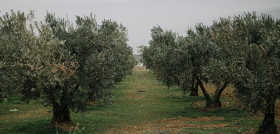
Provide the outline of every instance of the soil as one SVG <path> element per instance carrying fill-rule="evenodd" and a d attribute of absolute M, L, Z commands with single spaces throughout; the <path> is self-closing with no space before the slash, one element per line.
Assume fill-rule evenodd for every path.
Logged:
<path fill-rule="evenodd" d="M 213 116 L 215 117 L 209 117 L 189 118 L 181 117 L 177 118 L 165 119 L 159 119 L 145 124 L 137 125 L 132 125 L 122 124 L 125 126 L 121 128 L 114 128 L 107 132 L 105 133 L 121 133 L 128 134 L 133 133 L 137 134 L 148 133 L 158 133 L 162 134 L 169 133 L 188 133 L 186 132 L 185 132 L 186 128 L 198 128 L 210 130 L 212 129 L 223 128 L 232 128 L 226 123 L 222 123 L 210 124 L 206 122 L 208 121 L 219 120 L 221 121 L 225 119 L 222 117 L 217 117 Z M 222 107 L 239 107 L 236 105 L 239 105 L 238 100 L 234 95 L 233 90 L 234 92 L 234 87 L 232 86 L 228 86 L 224 91 L 221 96 L 230 100 L 228 101 L 223 101 L 222 103 Z M 133 90 L 133 92 L 128 93 L 128 97 L 131 99 L 138 100 L 144 99 L 142 95 L 146 92 L 137 92 Z M 207 109 L 203 108 L 201 103 L 205 103 L 204 102 L 200 102 L 198 101 L 193 103 L 193 108 L 201 109 L 203 111 L 202 112 L 211 110 L 213 109 Z M 216 87 L 211 84 L 207 84 L 206 87 L 209 94 L 213 95 L 215 92 Z M 276 103 L 276 119 L 280 120 L 280 102 L 279 99 Z M 245 134 L 250 134 L 256 132 L 258 128 L 254 128 Z M 134 67 L 140 70 L 145 70 L 145 68 L 138 67 Z M 262 117 L 252 117 L 255 118 L 262 119 Z M 278 131 L 280 131 L 280 125 L 278 125 Z M 138 87 L 137 90 L 139 90 Z"/>
<path fill-rule="evenodd" d="M 199 124 L 189 123 L 192 122 L 200 122 L 218 120 L 224 120 L 224 118 L 222 117 L 209 117 L 189 118 L 185 118 L 181 117 L 177 119 L 176 118 L 166 119 L 161 119 L 139 126 L 127 126 L 123 128 L 119 129 L 114 129 L 109 132 L 110 133 L 134 133 L 138 134 L 143 133 L 186 133 L 188 132 L 184 132 L 183 129 L 188 128 L 196 128 L 207 129 L 224 128 L 228 126 L 229 125 L 224 123 L 212 124 Z"/>
<path fill-rule="evenodd" d="M 132 99 L 142 99 L 143 97 L 144 96 L 140 94 L 144 94 L 146 92 L 134 92 L 136 93 L 131 93 L 127 95 Z"/>
<path fill-rule="evenodd" d="M 69 123 L 63 123 L 50 125 L 49 127 L 57 127 L 63 130 L 69 130 L 67 131 L 72 130 L 78 130 L 79 129 L 79 125 L 80 124 L 76 125 L 72 122 L 67 122 Z"/>

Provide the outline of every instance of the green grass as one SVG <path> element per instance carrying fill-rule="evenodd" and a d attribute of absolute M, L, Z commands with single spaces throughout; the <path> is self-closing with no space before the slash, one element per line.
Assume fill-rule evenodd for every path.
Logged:
<path fill-rule="evenodd" d="M 87 111 L 83 113 L 71 113 L 71 117 L 74 122 L 79 125 L 79 130 L 76 130 L 75 133 L 132 133 L 136 132 L 145 133 L 173 132 L 180 133 L 184 132 L 189 133 L 241 133 L 250 131 L 254 129 L 256 130 L 261 122 L 262 117 L 249 114 L 235 107 L 226 107 L 218 109 L 207 110 L 205 111 L 199 108 L 190 108 L 192 102 L 196 101 L 201 103 L 203 108 L 204 102 L 204 97 L 201 95 L 197 97 L 182 96 L 182 90 L 175 88 L 168 89 L 157 81 L 151 72 L 143 70 L 134 70 L 132 75 L 126 76 L 122 82 L 118 84 L 116 88 L 112 89 L 113 98 L 112 96 L 113 104 L 109 105 L 89 106 Z M 9 98 L 7 103 L 0 102 L 0 134 L 7 134 L 14 133 L 27 134 L 38 133 L 42 134 L 47 133 L 69 133 L 69 131 L 64 131 L 58 128 L 52 127 L 48 127 L 51 121 L 52 115 L 50 107 L 44 107 L 34 102 L 27 104 L 21 102 L 19 98 L 13 96 Z M 20 110 L 16 112 L 10 112 L 9 109 L 16 109 Z M 230 101 L 223 97 L 222 101 Z M 218 119 L 209 120 L 206 118 L 216 118 Z M 138 93 L 140 90 L 145 92 Z"/>

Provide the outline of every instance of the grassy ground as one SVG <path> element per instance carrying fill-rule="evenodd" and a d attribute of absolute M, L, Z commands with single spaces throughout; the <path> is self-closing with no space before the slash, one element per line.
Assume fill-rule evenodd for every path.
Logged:
<path fill-rule="evenodd" d="M 203 96 L 197 97 L 182 96 L 182 91 L 177 88 L 168 89 L 164 86 L 157 82 L 153 74 L 149 71 L 137 68 L 133 71 L 133 75 L 129 75 L 114 89 L 112 89 L 113 99 L 113 104 L 111 105 L 89 106 L 87 112 L 83 113 L 71 113 L 71 118 L 79 127 L 79 129 L 75 130 L 75 133 L 250 133 L 256 131 L 263 117 L 249 114 L 235 107 L 238 107 L 230 100 L 226 98 L 221 98 L 225 107 L 220 109 L 203 110 L 204 100 Z M 59 128 L 49 127 L 52 115 L 51 108 L 42 106 L 34 102 L 29 104 L 25 104 L 15 97 L 10 97 L 7 103 L 0 102 L 0 134 L 19 133 L 25 134 L 34 133 L 70 133 L 70 129 L 66 131 Z M 10 112 L 11 109 L 18 109 L 18 112 Z M 145 91 L 143 92 L 136 92 L 138 91 Z M 276 122 L 280 125 L 279 121 Z"/>

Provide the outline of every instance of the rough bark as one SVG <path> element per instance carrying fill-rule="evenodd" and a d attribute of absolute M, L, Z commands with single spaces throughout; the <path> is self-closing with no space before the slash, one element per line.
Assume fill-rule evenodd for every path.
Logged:
<path fill-rule="evenodd" d="M 211 100 L 210 96 L 205 87 L 201 79 L 197 76 L 196 78 L 197 82 L 201 89 L 204 96 L 206 100 L 206 104 L 207 106 L 207 102 L 211 102 Z"/>
<path fill-rule="evenodd" d="M 53 108 L 53 116 L 52 120 L 51 125 L 54 125 L 64 123 L 71 124 L 72 122 L 71 118 L 70 117 L 70 112 L 67 102 L 64 102 L 67 100 L 66 95 L 67 91 L 65 90 L 63 90 L 62 96 L 60 98 L 60 103 L 57 102 L 53 94 L 51 94 L 51 101 Z M 62 87 L 56 86 L 56 88 L 60 88 Z"/>
<path fill-rule="evenodd" d="M 208 102 L 206 102 L 206 108 L 221 108 L 222 106 L 220 99 L 222 93 L 227 86 L 228 84 L 227 80 L 222 86 L 215 91 L 215 96 L 214 94 L 213 100 L 212 100 Z"/>
<path fill-rule="evenodd" d="M 259 130 L 255 133 L 258 134 L 278 134 L 277 130 L 277 126 L 275 122 L 275 100 L 269 101 L 271 100 L 267 100 L 267 106 L 265 110 L 265 116 L 260 127 L 259 126 Z"/>
<path fill-rule="evenodd" d="M 222 93 L 227 86 L 228 84 L 227 80 L 220 88 L 219 88 L 215 91 L 215 95 L 214 95 L 213 99 L 211 99 L 209 94 L 206 89 L 201 80 L 198 76 L 197 78 L 197 82 L 199 85 L 205 97 L 206 101 L 206 107 L 204 108 L 221 108 L 222 106 L 220 99 Z"/>
<path fill-rule="evenodd" d="M 206 107 L 204 108 L 221 108 L 222 106 L 220 100 L 210 100 L 212 101 L 207 101 L 206 103 Z"/>
<path fill-rule="evenodd" d="M 70 117 L 70 112 L 68 108 L 69 107 L 65 105 L 63 106 L 57 106 L 53 105 L 53 116 L 51 124 L 55 124 L 68 123 L 72 123 L 72 121 Z"/>
<path fill-rule="evenodd" d="M 0 99 L 1 99 L 3 95 L 2 94 L 2 89 L 0 87 Z"/>
<path fill-rule="evenodd" d="M 204 87 L 204 86 L 200 78 L 197 74 L 196 70 L 196 66 L 193 56 L 191 59 L 192 63 L 195 68 L 192 74 L 192 88 L 189 96 L 199 96 L 198 93 L 198 86 L 200 86 L 203 91 L 204 88 L 205 90 L 203 92 L 204 95 L 206 98 L 207 96 L 205 96 L 205 93 L 208 94 L 208 97 L 210 100 L 209 94 L 207 92 L 205 88 Z M 207 98 L 206 99 L 207 101 Z"/>
<path fill-rule="evenodd" d="M 199 96 L 198 91 L 198 83 L 196 82 L 197 83 L 194 82 L 191 90 L 189 96 Z"/>
<path fill-rule="evenodd" d="M 94 100 L 94 96 L 93 98 L 94 94 L 93 92 L 88 92 L 88 96 L 87 101 L 93 101 Z"/>

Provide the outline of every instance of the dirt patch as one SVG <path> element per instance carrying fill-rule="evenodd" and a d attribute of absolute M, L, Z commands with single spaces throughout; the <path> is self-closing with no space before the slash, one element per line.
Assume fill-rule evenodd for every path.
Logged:
<path fill-rule="evenodd" d="M 132 99 L 140 99 L 144 98 L 143 94 L 146 92 L 138 92 L 136 93 L 132 93 L 128 94 L 128 97 Z"/>
<path fill-rule="evenodd" d="M 86 101 L 86 105 L 89 106 L 97 106 L 98 104 L 98 102 L 96 101 Z"/>
<path fill-rule="evenodd" d="M 236 99 L 233 92 L 235 90 L 234 86 L 230 85 L 226 87 L 222 94 L 223 97 L 227 98 L 233 100 L 231 99 Z M 210 83 L 206 85 L 207 88 L 207 92 L 208 90 L 209 94 L 213 94 L 211 95 L 215 94 L 215 92 L 217 88 L 216 86 Z"/>
<path fill-rule="evenodd" d="M 75 125 L 73 122 L 69 122 L 67 123 L 63 123 L 50 125 L 49 127 L 55 127 L 59 128 L 63 130 L 69 130 L 67 131 L 72 130 L 78 130 L 79 128 L 79 124 Z"/>
<path fill-rule="evenodd" d="M 109 132 L 107 133 L 185 133 L 187 132 L 183 132 L 182 129 L 189 128 L 198 128 L 207 129 L 224 128 L 228 126 L 229 125 L 224 123 L 212 124 L 196 124 L 192 122 L 200 122 L 218 120 L 222 120 L 225 118 L 221 117 L 209 117 L 189 118 L 185 118 L 181 117 L 177 119 L 176 118 L 166 119 L 162 119 L 152 122 L 143 125 L 135 126 L 129 126 L 119 129 L 113 129 Z"/>
<path fill-rule="evenodd" d="M 214 117 L 206 117 L 190 118 L 185 118 L 181 117 L 177 119 L 176 118 L 166 119 L 162 119 L 158 121 L 152 122 L 155 124 L 159 124 L 169 122 L 175 122 L 173 121 L 181 122 L 196 121 L 205 121 L 218 120 L 222 120 L 225 118 L 223 117 L 218 117 L 212 116 Z"/>

